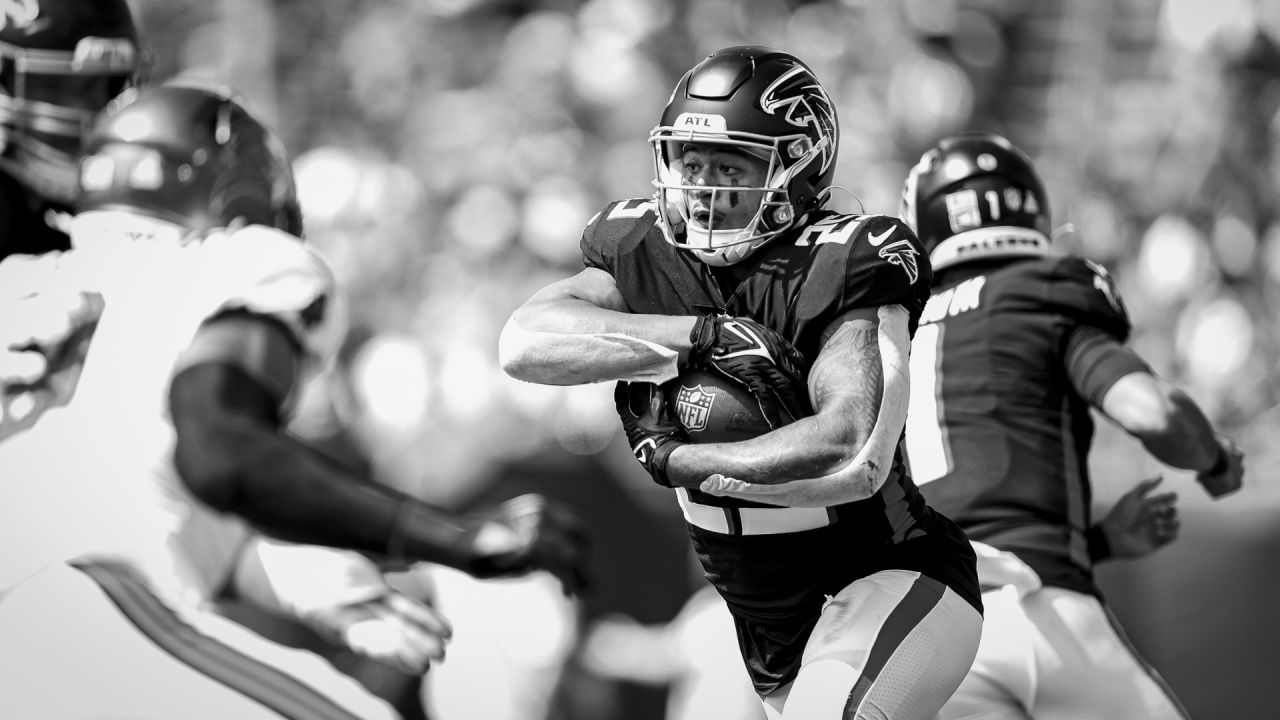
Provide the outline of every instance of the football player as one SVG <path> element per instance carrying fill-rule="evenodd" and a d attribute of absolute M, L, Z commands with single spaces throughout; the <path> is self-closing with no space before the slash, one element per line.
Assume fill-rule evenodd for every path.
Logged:
<path fill-rule="evenodd" d="M 1152 493 L 1159 479 L 1140 482 L 1098 524 L 1092 519 L 1088 460 L 1095 409 L 1142 443 L 1151 456 L 1172 467 L 1192 470 L 1211 497 L 1222 498 L 1241 487 L 1244 456 L 1231 439 L 1217 433 L 1188 395 L 1157 376 L 1125 342 L 1131 324 L 1113 279 L 1096 262 L 1050 252 L 1050 201 L 1030 158 L 1003 137 L 980 132 L 948 136 L 923 155 L 905 180 L 900 214 L 928 250 L 935 270 L 934 285 L 912 347 L 908 453 L 916 480 L 930 504 L 958 522 L 974 542 L 987 615 L 979 654 L 970 673 L 942 713 L 943 718 L 1182 718 L 1187 716 L 1155 671 L 1137 656 L 1110 614 L 1093 575 L 1094 564 L 1112 557 L 1138 557 L 1174 540 L 1179 528 L 1173 493 Z"/>
<path fill-rule="evenodd" d="M 77 186 L 77 165 L 83 137 L 94 115 L 114 97 L 139 79 L 144 64 L 132 15 L 125 0 L 30 0 L 18 3 L 6 3 L 0 21 L 0 258 L 13 253 L 40 253 L 68 248 L 67 225 Z"/>
<path fill-rule="evenodd" d="M 392 562 L 432 561 L 488 578 L 546 568 L 576 590 L 582 540 L 571 517 L 537 496 L 525 496 L 473 517 L 456 517 L 346 470 L 284 430 L 300 386 L 330 359 L 342 331 L 342 304 L 325 261 L 300 240 L 301 222 L 289 164 L 277 137 L 228 92 L 170 84 L 119 98 L 93 128 L 80 169 L 80 211 L 71 223 L 72 250 L 35 257 L 13 256 L 0 263 L 0 316 L 18 318 L 43 310 L 39 334 L 18 333 L 31 325 L 6 325 L 2 343 L 48 359 L 71 354 L 73 371 L 56 384 L 47 377 L 4 387 L 42 411 L 38 421 L 0 442 L 7 500 L 0 508 L 0 546 L 6 548 L 0 599 L 0 716 L 73 717 L 104 713 L 132 717 L 302 718 L 391 717 L 391 709 L 314 655 L 278 646 L 211 612 L 209 602 L 232 585 L 268 604 L 281 586 L 308 586 L 321 606 L 291 608 L 339 631 L 352 647 L 385 656 L 407 647 L 409 665 L 435 656 L 448 630 L 437 617 L 376 581 L 362 584 L 334 575 L 360 565 L 306 546 L 254 544 L 258 530 L 285 541 L 340 547 Z M 53 689 L 75 676 L 77 693 Z"/>
<path fill-rule="evenodd" d="M 837 214 L 826 209 L 839 144 L 835 106 L 811 70 L 793 55 L 760 46 L 723 48 L 698 63 L 680 79 L 650 138 L 655 160 L 655 195 L 611 203 L 587 224 L 581 243 L 585 269 L 536 293 L 509 318 L 499 345 L 504 370 L 520 379 L 553 385 L 617 380 L 617 409 L 637 458 L 657 483 L 673 488 L 706 576 L 729 604 L 746 668 L 769 718 L 931 718 L 961 680 L 978 647 L 981 607 L 972 551 L 959 528 L 924 504 L 898 452 L 907 403 L 906 348 L 928 294 L 931 268 L 913 233 L 895 217 Z M 752 390 L 770 424 L 759 436 L 733 443 L 689 443 L 659 387 L 685 368 L 704 368 Z"/>

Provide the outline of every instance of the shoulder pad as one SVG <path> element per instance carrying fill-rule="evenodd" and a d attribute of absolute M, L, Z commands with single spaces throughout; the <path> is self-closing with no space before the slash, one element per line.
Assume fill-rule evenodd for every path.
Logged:
<path fill-rule="evenodd" d="M 992 275 L 993 280 L 998 279 L 1000 289 L 996 299 L 999 307 L 1006 310 L 1057 313 L 1079 324 L 1094 326 L 1112 335 L 1122 342 L 1127 339 L 1131 326 L 1123 300 L 1112 277 L 1102 265 L 1080 257 L 1067 256 L 1019 262 Z"/>
<path fill-rule="evenodd" d="M 846 308 L 892 304 L 903 304 L 916 318 L 923 307 L 932 278 L 932 270 L 927 255 L 913 232 L 899 219 L 883 215 L 850 215 L 830 213 L 821 216 L 802 231 L 797 242 L 801 244 L 810 243 L 817 247 L 812 274 L 823 275 L 839 272 Z"/>
<path fill-rule="evenodd" d="M 608 269 L 612 258 L 638 243 L 658 221 L 653 199 L 631 199 L 610 203 L 589 220 L 583 232 L 581 247 L 586 266 Z"/>
<path fill-rule="evenodd" d="M 240 310 L 271 317 L 281 322 L 313 359 L 328 362 L 336 351 L 346 329 L 346 312 L 331 269 L 323 257 L 296 237 L 273 228 L 255 225 L 233 231 L 222 232 L 206 238 L 203 245 L 212 256 L 212 263 L 227 281 L 225 295 L 217 313 Z"/>
<path fill-rule="evenodd" d="M 57 252 L 38 255 L 15 254 L 5 257 L 0 263 L 0 300 L 16 300 L 31 296 L 55 286 L 60 286 L 68 281 L 61 279 L 59 271 L 64 253 Z"/>

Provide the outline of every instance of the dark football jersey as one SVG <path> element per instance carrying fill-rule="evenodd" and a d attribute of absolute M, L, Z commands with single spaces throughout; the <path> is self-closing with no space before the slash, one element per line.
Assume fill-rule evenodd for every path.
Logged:
<path fill-rule="evenodd" d="M 912 393 L 907 432 L 910 467 L 929 504 L 958 523 L 972 539 L 1015 553 L 1038 572 L 1045 584 L 1096 594 L 1085 534 L 1090 521 L 1091 495 L 1087 459 L 1094 428 L 1088 403 L 1073 389 L 1064 357 L 1071 333 L 1079 326 L 1097 327 L 1122 342 L 1130 331 L 1126 311 L 1112 280 L 1100 266 L 1076 257 L 1053 257 L 959 266 L 940 275 L 914 338 L 911 361 Z"/>
<path fill-rule="evenodd" d="M 693 315 L 716 311 L 753 318 L 787 338 L 811 363 L 819 352 L 822 333 L 841 315 L 854 308 L 900 304 L 908 310 L 913 330 L 927 298 L 932 269 L 914 234 L 895 217 L 822 212 L 806 227 L 777 238 L 728 271 L 712 269 L 689 252 L 673 247 L 663 239 L 651 201 L 635 199 L 611 204 L 589 222 L 581 242 L 585 265 L 609 272 L 631 313 Z M 826 599 L 857 579 L 888 567 L 917 570 L 951 586 L 980 608 L 972 552 L 958 528 L 928 508 L 905 469 L 901 443 L 887 481 L 874 497 L 829 509 L 832 525 L 802 532 L 756 536 L 715 533 L 689 524 L 691 540 L 709 581 L 720 591 L 734 613 L 743 654 L 758 691 L 763 695 L 795 677 L 801 651 Z M 692 502 L 730 508 L 754 504 L 689 490 Z"/>
<path fill-rule="evenodd" d="M 64 207 L 43 203 L 29 193 L 7 173 L 0 172 L 0 259 L 11 254 L 38 254 L 70 248 L 69 235 L 54 226 L 60 216 L 69 219 L 68 210 Z"/>

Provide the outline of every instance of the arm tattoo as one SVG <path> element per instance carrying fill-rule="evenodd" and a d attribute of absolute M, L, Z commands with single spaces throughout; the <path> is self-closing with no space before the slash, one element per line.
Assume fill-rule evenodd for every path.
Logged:
<path fill-rule="evenodd" d="M 872 323 L 848 322 L 835 331 L 812 369 L 810 391 L 816 408 L 821 408 L 827 400 L 836 396 L 843 396 L 853 409 L 856 442 L 860 445 L 866 440 L 875 424 L 881 404 L 883 391 L 883 368 L 879 345 L 879 325 Z"/>

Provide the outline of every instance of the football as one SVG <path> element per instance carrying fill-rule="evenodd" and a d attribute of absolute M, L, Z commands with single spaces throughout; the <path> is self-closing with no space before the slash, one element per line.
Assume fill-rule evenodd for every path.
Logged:
<path fill-rule="evenodd" d="M 752 438 L 769 431 L 770 427 L 754 397 L 748 389 L 724 377 L 703 370 L 685 369 L 677 378 L 665 384 L 666 399 L 693 443 L 734 442 Z"/>

